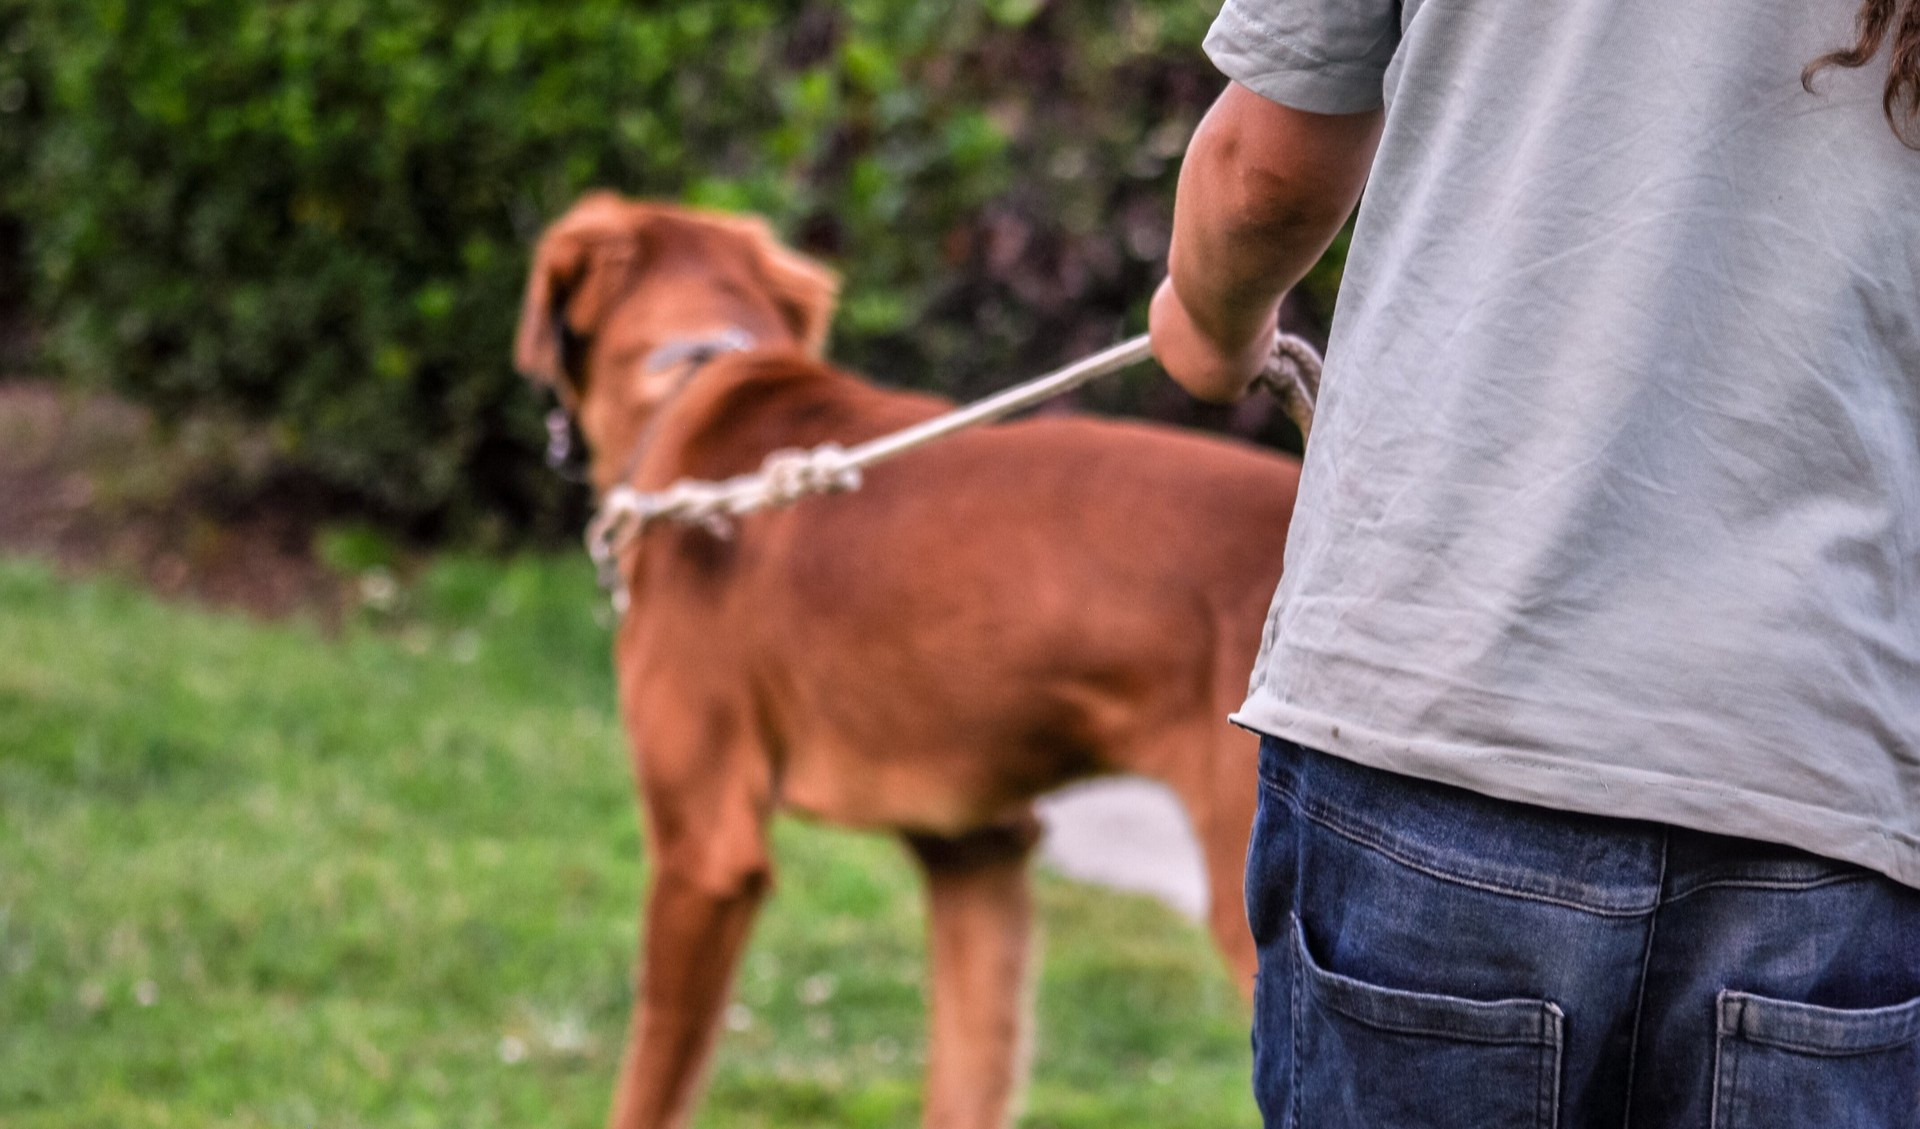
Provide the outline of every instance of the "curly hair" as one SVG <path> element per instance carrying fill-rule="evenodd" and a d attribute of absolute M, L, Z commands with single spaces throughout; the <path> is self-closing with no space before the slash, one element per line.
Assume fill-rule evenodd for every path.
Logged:
<path fill-rule="evenodd" d="M 1864 0 L 1858 14 L 1856 43 L 1825 54 L 1808 65 L 1802 73 L 1802 85 L 1811 93 L 1815 77 L 1827 67 L 1859 68 L 1875 58 L 1891 34 L 1892 56 L 1883 98 L 1883 110 L 1897 137 L 1910 148 L 1920 149 L 1920 0 Z"/>

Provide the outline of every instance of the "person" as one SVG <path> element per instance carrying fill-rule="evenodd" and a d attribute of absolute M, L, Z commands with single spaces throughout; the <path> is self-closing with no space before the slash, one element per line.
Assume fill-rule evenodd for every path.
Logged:
<path fill-rule="evenodd" d="M 1231 83 L 1194 134 L 1180 178 L 1168 277 L 1150 307 L 1154 350 L 1174 379 L 1205 399 L 1240 396 L 1265 360 L 1279 299 L 1329 245 L 1361 194 L 1284 571 L 1240 724 L 1262 734 L 1261 797 L 1245 883 L 1260 962 L 1254 1018 L 1255 1094 L 1270 1127 L 1920 1127 L 1920 208 L 1920 123 L 1920 2 L 1825 0 L 1227 0 L 1206 45 Z"/>

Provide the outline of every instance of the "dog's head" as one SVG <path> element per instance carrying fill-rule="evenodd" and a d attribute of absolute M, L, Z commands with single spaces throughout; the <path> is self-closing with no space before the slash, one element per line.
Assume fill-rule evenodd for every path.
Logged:
<path fill-rule="evenodd" d="M 757 347 L 787 346 L 817 354 L 824 346 L 838 287 L 837 277 L 824 266 L 781 245 L 763 220 L 632 200 L 601 191 L 585 196 L 545 231 L 536 248 L 515 342 L 515 364 L 526 376 L 551 386 L 575 415 L 598 464 L 630 448 L 651 412 L 678 386 L 686 371 L 682 365 L 649 363 L 676 345 L 743 330 Z"/>

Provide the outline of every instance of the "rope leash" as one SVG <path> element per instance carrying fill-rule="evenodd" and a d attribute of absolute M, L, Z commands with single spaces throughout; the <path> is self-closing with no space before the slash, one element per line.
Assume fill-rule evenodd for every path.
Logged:
<path fill-rule="evenodd" d="M 611 593 L 616 610 L 624 613 L 629 596 L 620 574 L 619 557 L 653 522 L 665 520 L 704 528 L 722 539 L 732 537 L 734 519 L 765 509 L 786 507 L 808 496 L 859 490 L 867 469 L 959 432 L 1012 415 L 1150 357 L 1149 338 L 1141 335 L 967 406 L 849 448 L 830 442 L 808 449 L 783 449 L 767 455 L 758 471 L 719 481 L 683 479 L 655 492 L 641 492 L 624 483 L 607 492 L 585 532 L 586 545 L 603 586 Z M 1305 340 L 1285 333 L 1277 335 L 1270 361 L 1255 381 L 1275 394 L 1305 436 L 1310 431 L 1322 364 L 1320 354 Z"/>

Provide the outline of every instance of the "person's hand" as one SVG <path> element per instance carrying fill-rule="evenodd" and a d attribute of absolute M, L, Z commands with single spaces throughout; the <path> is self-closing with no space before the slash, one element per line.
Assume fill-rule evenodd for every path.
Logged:
<path fill-rule="evenodd" d="M 1195 321 L 1183 303 L 1170 277 L 1161 283 L 1150 304 L 1149 329 L 1153 354 L 1172 379 L 1197 398 L 1215 402 L 1230 402 L 1244 396 L 1269 359 L 1276 327 L 1277 307 L 1242 341 L 1225 342 Z"/>

